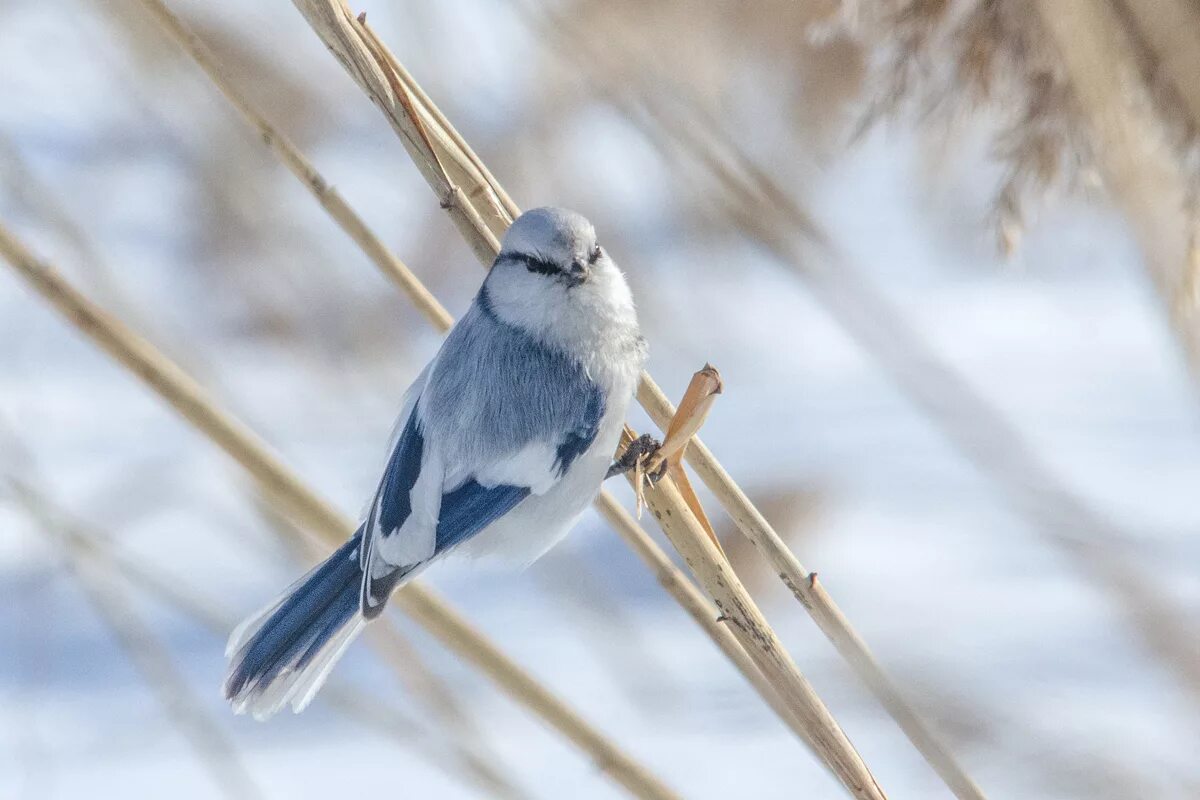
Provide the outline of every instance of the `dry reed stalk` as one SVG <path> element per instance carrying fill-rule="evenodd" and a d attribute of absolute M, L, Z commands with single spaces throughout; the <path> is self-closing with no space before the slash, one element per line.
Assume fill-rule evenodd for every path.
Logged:
<path fill-rule="evenodd" d="M 652 513 L 693 574 L 713 599 L 722 616 L 718 620 L 728 624 L 734 635 L 784 703 L 803 723 L 806 740 L 855 798 L 884 798 L 884 793 L 844 733 L 781 645 L 770 626 L 704 527 L 692 513 L 669 474 L 646 491 L 646 499 Z"/>
<path fill-rule="evenodd" d="M 1141 79 L 1136 50 L 1116 10 L 1107 2 L 1078 2 L 1074 0 L 1037 1 L 1035 5 L 1045 28 L 1056 47 L 1077 102 L 1094 139 L 1096 157 L 1110 193 L 1130 221 L 1145 258 L 1150 275 L 1161 294 L 1195 376 L 1200 377 L 1200 310 L 1191 266 L 1193 229 L 1187 213 L 1189 195 L 1181 163 L 1174 155 L 1163 120 L 1156 113 L 1152 97 Z M 1200 91 L 1195 88 L 1199 73 L 1184 75 L 1180 71 L 1200 65 L 1200 53 L 1188 50 L 1197 40 L 1196 9 L 1158 0 L 1147 3 L 1133 2 L 1127 6 L 1163 59 L 1161 67 L 1179 88 L 1191 114 L 1200 112 Z M 1169 21 L 1164 11 L 1172 11 L 1173 30 L 1164 32 L 1161 26 Z"/>
<path fill-rule="evenodd" d="M 1109 190 L 1133 226 L 1153 280 L 1161 294 L 1195 376 L 1200 376 L 1200 311 L 1190 263 L 1193 230 L 1187 214 L 1188 192 L 1180 164 L 1173 154 L 1164 125 L 1139 74 L 1137 54 L 1117 12 L 1107 2 L 1039 1 L 1035 4 L 1047 32 L 1055 44 L 1078 103 L 1095 141 L 1095 154 Z M 1188 53 L 1186 46 L 1178 49 L 1183 61 L 1171 58 L 1162 65 L 1183 82 L 1182 95 L 1190 101 L 1196 96 L 1195 77 L 1174 74 L 1196 61 L 1197 53 Z M 1148 24 L 1163 2 L 1150 3 L 1154 9 L 1129 6 L 1152 40 L 1163 44 L 1164 34 Z M 1185 43 L 1198 32 L 1184 24 L 1174 32 Z"/>
<path fill-rule="evenodd" d="M 728 631 L 713 622 L 715 614 L 682 573 L 633 518 L 627 515 L 611 495 L 603 492 L 597 502 L 600 512 L 613 524 L 617 531 L 659 576 L 659 581 L 702 627 L 789 727 L 801 737 L 805 736 L 799 719 L 784 706 Z M 221 74 L 218 64 L 202 42 L 158 0 L 141 0 L 189 55 L 193 57 L 241 113 L 245 120 L 263 134 L 264 141 L 286 164 L 299 166 L 291 171 L 309 188 L 328 185 L 313 168 L 307 158 L 249 104 Z M 404 267 L 402 278 L 395 276 L 395 264 L 402 264 L 365 225 L 354 211 L 339 198 L 336 204 L 323 206 L 354 230 L 365 231 L 365 237 L 351 236 L 362 246 L 363 237 L 385 251 L 379 257 L 371 256 L 374 263 L 387 274 L 398 278 L 393 282 L 412 297 L 418 307 L 439 309 L 440 313 L 425 315 L 435 328 L 445 332 L 453 320 L 413 274 Z M 410 95 L 407 108 L 414 110 L 417 103 L 445 133 L 447 138 L 489 183 L 492 193 L 512 219 L 521 212 L 472 150 L 400 64 L 392 59 L 391 63 Z M 435 158 L 430 137 L 418 136 L 425 158 Z M 692 491 L 689 501 L 708 524 Z M 378 42 L 372 37 L 374 54 L 380 54 Z M 320 527 L 321 519 L 308 520 L 308 525 Z M 438 163 L 438 173 L 444 175 L 444 168 Z M 695 605 L 698 597 L 705 608 Z"/>
<path fill-rule="evenodd" d="M 343 543 L 355 527 L 351 520 L 342 516 L 304 484 L 255 433 L 215 404 L 195 381 L 150 344 L 90 302 L 50 266 L 35 256 L 0 224 L 0 255 L 71 323 L 166 400 L 178 412 L 243 466 L 270 495 L 286 498 L 288 511 L 311 523 L 329 545 Z M 577 745 L 600 769 L 638 798 L 674 798 L 674 793 L 547 690 L 422 584 L 415 581 L 393 595 L 395 604 L 419 622 L 450 649 L 508 691 L 510 695 Z"/>
<path fill-rule="evenodd" d="M 1155 61 L 1154 71 L 1169 83 L 1185 106 L 1193 130 L 1200 130 L 1200 82 L 1196 81 L 1200 73 L 1200 7 L 1189 0 L 1113 0 L 1119 9 L 1134 21 Z"/>
<path fill-rule="evenodd" d="M 596 505 L 598 511 L 653 573 L 659 583 L 709 636 L 788 727 L 802 739 L 807 739 L 805 725 L 781 699 L 771 683 L 766 679 L 735 637 L 718 620 L 718 615 L 713 605 L 672 561 L 666 553 L 641 528 L 635 519 L 611 493 L 602 490 Z"/>
<path fill-rule="evenodd" d="M 1132 619 L 1134 629 L 1195 696 L 1200 662 L 1187 644 L 1194 640 L 1179 612 L 1136 567 L 1101 552 L 1095 541 L 1113 546 L 1127 537 L 1053 476 L 1004 415 L 933 354 L 861 275 L 832 249 L 828 239 L 798 205 L 727 136 L 718 141 L 719 155 L 695 135 L 696 122 L 658 112 L 637 80 L 622 84 L 622 90 L 642 88 L 642 102 L 605 90 L 596 75 L 609 58 L 626 58 L 626 73 L 642 74 L 611 37 L 598 49 L 587 34 L 559 35 L 565 20 L 545 7 L 539 16 L 522 8 L 528 21 L 544 34 L 543 40 L 559 46 L 574 67 L 593 71 L 592 84 L 640 129 L 668 160 L 679 163 L 684 153 L 695 159 L 728 195 L 731 210 L 743 228 L 783 262 L 794 267 L 833 316 L 961 450 L 1045 536 L 1119 603 L 1121 610 Z M 786 549 L 773 546 L 774 533 L 756 510 L 737 496 L 742 492 L 699 441 L 689 451 L 689 462 L 734 518 L 739 527 L 768 558 L 837 646 L 960 798 L 981 798 L 980 791 L 921 722 L 828 597 L 804 589 L 803 568 Z M 643 385 L 642 402 L 658 425 L 671 416 L 667 398 Z M 684 91 L 675 92 L 674 105 L 692 113 Z M 807 251 L 797 238 L 810 240 L 817 248 Z M 738 169 L 730 169 L 721 156 L 733 158 Z"/>
<path fill-rule="evenodd" d="M 107 576 L 112 571 L 100 552 L 80 547 L 77 542 L 79 536 L 69 521 L 56 514 L 39 492 L 22 480 L 9 478 L 10 493 L 39 527 L 58 536 L 80 586 L 155 695 L 169 718 L 182 733 L 223 793 L 234 798 L 262 798 L 263 794 L 223 731 L 206 713 L 185 678 L 174 663 L 169 649 L 142 619 L 124 593 Z"/>
<path fill-rule="evenodd" d="M 325 702 L 348 718 L 387 735 L 456 780 L 464 780 L 463 766 L 467 766 L 466 777 L 490 796 L 519 800 L 524 796 L 481 755 L 470 752 L 444 752 L 429 745 L 439 737 L 394 707 L 382 707 L 377 697 L 334 682 L 323 687 L 322 694 Z M 223 640 L 240 620 L 237 616 L 217 610 L 217 604 L 209 598 L 200 598 L 185 589 L 178 580 L 164 578 L 159 571 L 144 567 L 111 548 L 111 537 L 94 530 L 84 532 L 75 524 L 71 530 L 64 529 L 76 548 L 101 554 L 107 567 L 130 585 L 162 601 L 191 618 Z M 452 747 L 462 744 L 451 742 Z"/>
<path fill-rule="evenodd" d="M 441 331 L 448 330 L 453 321 L 450 315 L 405 264 L 374 234 L 358 214 L 347 204 L 338 191 L 322 177 L 304 155 L 289 139 L 270 124 L 222 73 L 218 61 L 209 48 L 160 0 L 138 0 L 160 26 L 200 67 L 245 120 L 257 131 L 264 143 L 307 188 L 330 216 L 388 278 L 397 284 L 431 323 Z"/>
<path fill-rule="evenodd" d="M 641 488 L 640 469 L 651 475 L 656 474 L 664 465 L 688 507 L 705 530 L 712 542 L 725 558 L 726 555 L 718 537 L 692 486 L 682 462 L 685 453 L 691 440 L 697 435 L 718 395 L 723 391 L 723 384 L 718 371 L 709 364 L 694 374 L 677 411 L 670 420 L 660 449 L 646 458 L 644 466 L 639 462 L 639 477 L 635 482 L 639 507 L 643 500 Z"/>
<path fill-rule="evenodd" d="M 456 179 L 486 180 L 482 171 L 476 169 L 464 152 L 453 146 L 455 138 L 437 123 L 438 117 L 413 99 L 420 96 L 403 84 L 407 74 L 399 70 L 397 60 L 365 24 L 365 17 L 355 18 L 342 0 L 293 0 L 295 4 L 325 44 L 397 130 L 408 154 L 457 222 L 461 219 L 478 221 L 474 227 L 457 226 L 484 265 L 489 265 L 499 250 L 497 232 L 481 223 L 484 215 L 474 210 L 458 215 L 462 203 L 471 197 L 497 198 L 502 194 L 489 185 L 465 193 L 450 179 L 444 164 L 469 165 Z M 868 769 L 843 733 L 831 737 L 822 726 L 827 722 L 837 726 L 788 656 L 768 658 L 765 678 L 775 684 L 781 698 L 808 727 L 805 739 L 852 794 L 859 797 L 883 797 Z M 667 504 L 680 503 L 673 510 L 675 517 L 695 519 L 682 495 L 672 485 Z M 709 567 L 717 573 L 731 571 L 717 547 L 709 540 L 710 551 L 696 551 L 700 556 L 718 559 Z M 738 595 L 740 609 L 754 606 L 740 582 L 733 591 Z M 771 632 L 760 614 L 753 622 Z M 448 152 L 437 152 L 430 142 L 449 147 Z M 756 652 L 749 655 L 763 669 Z"/>
<path fill-rule="evenodd" d="M 833 600 L 814 580 L 815 574 L 807 571 L 762 515 L 699 439 L 692 439 L 687 452 L 688 461 L 730 514 L 737 526 L 767 559 L 780 577 L 867 686 L 877 697 L 912 743 L 960 800 L 983 800 L 983 793 L 915 712 Z M 769 202 L 776 207 L 791 208 L 793 221 L 803 232 L 823 243 L 824 238 L 806 215 L 801 212 L 759 171 L 746 164 L 746 169 L 758 182 L 758 187 L 743 187 L 736 192 L 746 202 Z M 644 374 L 639 386 L 638 399 L 659 427 L 667 431 L 675 415 L 675 408 L 648 375 Z M 727 168 L 721 160 L 704 150 L 702 159 L 717 172 L 732 190 L 740 186 L 738 176 Z M 406 71 L 400 72 L 412 93 L 431 104 Z M 496 183 L 492 188 L 499 197 L 508 196 Z M 461 141 L 461 136 L 450 127 L 451 139 Z M 609 514 L 601 497 L 601 510 L 607 518 Z M 439 111 L 431 116 L 440 120 L 446 119 Z"/>

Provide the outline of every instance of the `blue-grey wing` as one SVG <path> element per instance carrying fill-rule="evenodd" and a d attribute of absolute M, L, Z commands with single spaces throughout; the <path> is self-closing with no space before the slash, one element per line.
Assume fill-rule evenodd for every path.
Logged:
<path fill-rule="evenodd" d="M 362 562 L 365 576 L 361 604 L 368 618 L 378 613 L 397 581 L 421 563 L 464 542 L 512 510 L 531 494 L 547 491 L 594 442 L 605 410 L 605 395 L 577 362 L 496 319 L 489 311 L 485 291 L 447 338 L 396 439 L 366 523 Z M 428 547 L 418 546 L 419 554 L 378 563 L 377 553 L 388 550 L 395 536 L 428 537 Z M 407 523 L 415 507 L 436 509 L 436 524 L 430 531 Z"/>

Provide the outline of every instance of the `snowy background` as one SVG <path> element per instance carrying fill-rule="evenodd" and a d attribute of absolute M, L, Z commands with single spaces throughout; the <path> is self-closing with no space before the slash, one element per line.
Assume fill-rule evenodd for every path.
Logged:
<path fill-rule="evenodd" d="M 727 387 L 704 431 L 708 444 L 751 493 L 979 783 L 993 798 L 1197 797 L 1198 693 L 1148 650 L 1127 621 L 1133 610 L 1016 508 L 979 460 L 965 457 L 808 290 L 796 271 L 713 217 L 668 160 L 539 42 L 507 4 L 462 1 L 367 6 L 373 24 L 523 206 L 562 204 L 585 212 L 630 278 L 652 347 L 651 371 L 673 398 L 706 360 L 720 367 Z M 811 44 L 801 13 L 752 24 L 727 7 L 677 18 L 621 3 L 607 11 L 662 58 L 647 83 L 690 82 L 734 129 L 749 125 L 752 155 L 814 214 L 844 256 L 929 350 L 1007 419 L 1053 476 L 1121 535 L 1095 545 L 1103 560 L 1148 581 L 1185 630 L 1199 630 L 1200 439 L 1193 390 L 1123 222 L 1100 198 L 1051 197 L 1011 258 L 997 254 L 988 211 L 998 176 L 979 120 L 936 137 L 899 121 L 848 145 L 858 88 L 847 46 Z M 372 484 L 401 393 L 439 343 L 408 302 L 381 277 L 134 2 L 0 0 L 0 219 L 91 295 L 173 356 L 341 509 L 355 514 Z M 242 770 L 241 793 L 271 798 L 480 796 L 452 761 L 435 717 L 360 643 L 338 669 L 339 683 L 378 701 L 388 732 L 342 715 L 322 696 L 307 713 L 261 724 L 231 715 L 220 698 L 224 637 L 157 593 L 102 575 L 143 633 L 164 644 L 226 756 L 201 758 L 81 580 L 63 540 L 11 493 L 0 508 L 0 798 L 209 798 L 231 793 L 219 776 Z M 0 274 L 0 473 L 36 490 L 57 515 L 230 622 L 261 606 L 304 567 L 276 538 L 242 471 L 63 321 L 10 271 Z M 686 797 L 839 797 L 839 789 L 602 522 L 589 516 L 562 547 L 522 574 L 491 564 L 444 563 L 426 579 L 517 660 Z M 192 2 L 175 5 L 222 57 L 233 76 L 456 315 L 464 309 L 482 274 L 385 123 L 288 3 Z M 773 624 L 893 798 L 949 795 L 804 614 L 720 519 L 729 544 Z M 452 687 L 497 767 L 529 798 L 606 798 L 621 792 L 559 738 L 408 622 L 399 621 L 428 666 Z M 695 50 L 721 42 L 707 53 L 730 69 L 697 68 Z M 593 3 L 579 3 L 581 17 L 605 14 Z"/>

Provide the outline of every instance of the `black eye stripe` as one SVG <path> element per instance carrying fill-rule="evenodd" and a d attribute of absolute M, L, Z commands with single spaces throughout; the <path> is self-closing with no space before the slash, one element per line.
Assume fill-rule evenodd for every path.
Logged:
<path fill-rule="evenodd" d="M 525 253 L 505 252 L 498 255 L 498 260 L 504 259 L 516 261 L 524 264 L 529 271 L 537 273 L 549 275 L 558 274 L 562 272 L 560 268 L 552 263 Z"/>
<path fill-rule="evenodd" d="M 594 264 L 599 259 L 602 254 L 602 249 L 597 243 L 589 254 L 588 261 L 589 264 Z"/>

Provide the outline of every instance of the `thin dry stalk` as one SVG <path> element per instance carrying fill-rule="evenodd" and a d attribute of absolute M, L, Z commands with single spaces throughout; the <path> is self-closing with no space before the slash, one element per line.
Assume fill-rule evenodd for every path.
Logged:
<path fill-rule="evenodd" d="M 394 281 L 437 330 L 447 331 L 452 323 L 450 315 L 412 272 L 374 233 L 360 216 L 347 204 L 338 191 L 321 176 L 300 150 L 268 121 L 233 85 L 223 74 L 216 58 L 208 47 L 160 0 L 138 0 L 160 26 L 200 67 L 249 125 L 256 129 L 263 142 L 306 187 L 330 216 L 386 276 Z"/>
<path fill-rule="evenodd" d="M 805 725 L 782 700 L 738 641 L 720 621 L 713 605 L 671 560 L 664 550 L 648 537 L 634 518 L 611 493 L 603 491 L 597 501 L 597 510 L 654 574 L 659 583 L 709 636 L 788 727 L 803 740 L 808 741 Z"/>
<path fill-rule="evenodd" d="M 97 551 L 79 547 L 67 521 L 59 518 L 31 487 L 19 480 L 8 480 L 11 494 L 39 527 L 59 536 L 81 587 L 156 696 L 169 717 L 183 734 L 213 778 L 227 796 L 237 798 L 262 798 L 263 794 L 224 733 L 206 713 L 189 685 L 174 663 L 169 650 L 142 619 L 123 592 L 109 578 L 110 566 Z"/>
<path fill-rule="evenodd" d="M 727 623 L 740 643 L 784 702 L 802 720 L 807 741 L 853 796 L 863 798 L 884 798 L 884 794 L 844 733 L 780 643 L 766 620 L 704 528 L 693 514 L 669 475 L 645 492 L 649 508 L 694 575 L 712 598 L 721 614 L 720 620 Z"/>
<path fill-rule="evenodd" d="M 382 706 L 377 697 L 334 682 L 323 688 L 322 695 L 330 706 L 350 719 L 387 735 L 457 781 L 467 779 L 490 796 L 516 799 L 523 796 L 480 755 L 446 751 L 433 745 L 440 737 L 397 708 Z M 239 620 L 233 614 L 220 611 L 213 600 L 199 597 L 184 588 L 178 580 L 165 578 L 159 570 L 144 567 L 110 548 L 111 537 L 95 530 L 84 530 L 73 521 L 70 529 L 62 529 L 77 549 L 100 553 L 108 567 L 130 585 L 173 607 L 208 629 L 213 635 L 224 638 Z M 462 768 L 464 762 L 468 768 L 465 774 Z"/>
<path fill-rule="evenodd" d="M 727 630 L 713 621 L 715 614 L 694 587 L 634 519 L 625 512 L 611 495 L 605 493 L 596 501 L 601 513 L 613 524 L 617 531 L 659 576 L 661 583 L 715 641 L 766 701 L 798 735 L 804 738 L 802 726 L 797 717 L 787 710 L 751 661 Z M 244 119 L 263 134 L 264 140 L 285 163 L 295 166 L 292 171 L 311 190 L 315 184 L 326 185 L 304 155 L 258 113 L 222 75 L 215 59 L 199 39 L 158 0 L 142 0 L 189 55 L 193 57 L 242 114 Z M 485 179 L 511 218 L 521 213 L 506 192 L 401 64 L 392 59 L 388 63 L 394 67 L 409 94 L 406 108 L 415 111 L 418 103 Z M 425 315 L 436 329 L 446 331 L 453 320 L 414 275 L 405 268 L 403 279 L 394 280 L 422 308 L 437 308 L 441 313 Z M 352 221 L 352 229 L 366 229 L 360 217 L 339 198 L 333 206 L 322 203 L 332 214 Z M 371 259 L 387 274 L 393 274 L 393 264 L 403 264 L 371 234 L 369 239 L 384 250 L 382 257 Z M 430 138 L 423 134 L 420 139 L 426 157 L 435 158 Z M 386 58 L 388 54 L 380 52 L 377 39 L 373 38 L 372 56 Z M 319 518 L 308 524 L 320 526 Z M 360 238 L 351 236 L 362 246 Z M 439 162 L 439 172 L 445 172 Z"/>
<path fill-rule="evenodd" d="M 359 18 L 355 19 L 342 0 L 293 0 L 325 44 L 392 123 L 422 174 L 447 207 L 446 198 L 457 198 L 448 209 L 454 215 L 463 199 L 472 196 L 497 197 L 501 194 L 487 185 L 465 195 L 453 183 L 448 186 L 444 163 L 471 164 L 463 152 L 454 147 L 446 154 L 430 152 L 429 141 L 453 144 L 455 138 L 439 127 L 430 134 L 430 127 L 436 124 L 436 117 L 426 110 L 414 109 L 415 93 L 400 85 L 405 76 L 394 66 L 398 61 Z M 806 740 L 852 794 L 863 798 L 884 796 L 862 760 L 786 654 L 772 653 L 765 676 L 770 682 L 785 681 L 776 687 L 781 697 L 806 725 L 817 726 L 807 731 Z M 483 264 L 490 264 L 498 250 L 498 233 L 480 223 L 475 228 L 458 227 Z M 680 504 L 674 510 L 675 517 L 695 520 L 681 494 L 673 487 L 667 498 Z M 730 571 L 726 560 L 711 540 L 707 542 L 712 551 L 698 551 L 703 556 L 715 555 L 712 571 Z M 740 582 L 737 586 L 740 607 L 754 606 Z M 473 166 L 458 178 L 487 180 Z M 774 638 L 761 614 L 753 621 Z M 831 736 L 821 725 L 831 723 L 839 735 Z M 462 218 L 481 221 L 480 213 L 466 213 Z M 757 663 L 756 653 L 749 653 Z"/>
<path fill-rule="evenodd" d="M 352 521 L 342 516 L 304 484 L 255 433 L 216 405 L 186 373 L 137 335 L 90 302 L 50 266 L 32 255 L 4 226 L 0 224 L 0 255 L 71 323 L 168 401 L 177 411 L 242 465 L 271 494 L 288 500 L 287 510 L 316 525 L 316 531 L 330 544 L 343 542 L 355 528 Z M 509 691 L 510 695 L 577 745 L 604 772 L 638 798 L 670 798 L 676 795 L 524 671 L 433 593 L 416 581 L 396 593 L 394 602 L 449 648 Z"/>
<path fill-rule="evenodd" d="M 568 21 L 543 6 L 540 14 L 530 14 L 523 3 L 516 3 L 530 23 L 576 67 L 589 70 L 594 86 L 646 134 L 667 159 L 678 164 L 686 153 L 711 174 L 742 228 L 806 280 L 819 301 L 892 378 L 1056 548 L 1072 559 L 1085 575 L 1114 597 L 1123 613 L 1131 618 L 1133 630 L 1178 674 L 1194 697 L 1200 664 L 1191 647 L 1194 637 L 1179 612 L 1136 567 L 1101 551 L 1129 538 L 1059 481 L 1003 415 L 945 363 L 940 361 L 868 282 L 832 246 L 807 213 L 727 135 L 720 140 L 719 154 L 694 135 L 700 125 L 684 116 L 660 113 L 651 93 L 635 80 L 623 83 L 621 95 L 602 86 L 603 69 L 612 58 L 625 58 L 628 75 L 647 72 L 627 63 L 632 56 L 610 38 L 598 49 L 586 32 L 562 33 Z M 831 601 L 804 591 L 803 568 L 786 549 L 771 541 L 778 538 L 708 451 L 698 442 L 690 448 L 688 460 L 752 542 L 769 559 L 802 603 L 818 612 L 821 603 L 829 607 L 813 617 L 859 673 L 960 798 L 981 798 L 980 790 L 928 732 L 851 628 Z M 671 407 L 665 396 L 643 383 L 640 399 L 658 425 L 670 419 Z M 697 113 L 682 87 L 674 93 L 675 106 L 687 113 Z M 722 156 L 734 158 L 738 170 L 729 168 Z M 641 99 L 630 99 L 628 89 L 640 90 Z"/>

